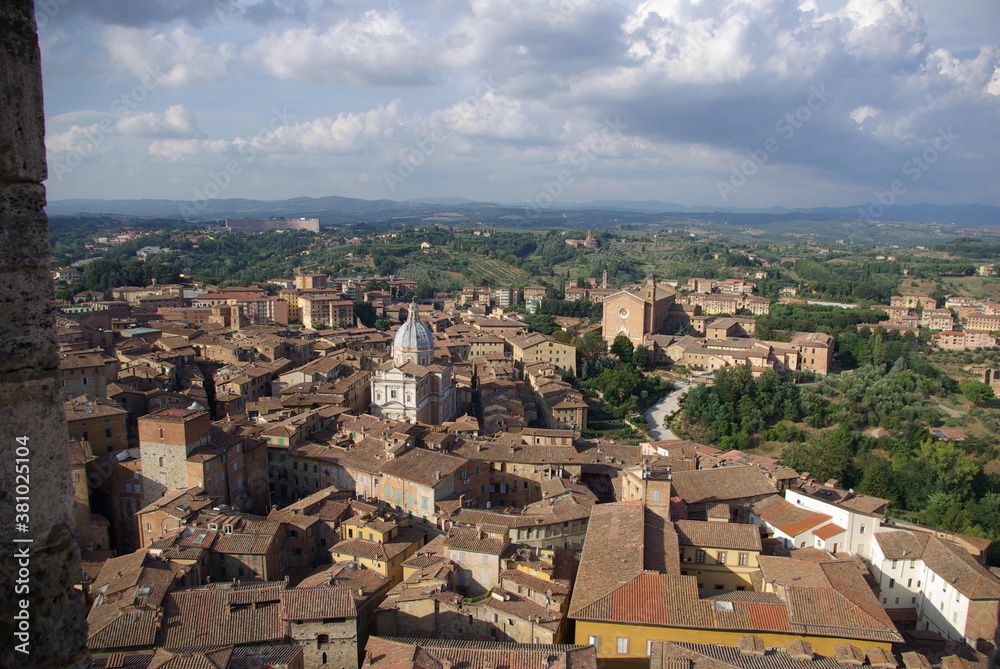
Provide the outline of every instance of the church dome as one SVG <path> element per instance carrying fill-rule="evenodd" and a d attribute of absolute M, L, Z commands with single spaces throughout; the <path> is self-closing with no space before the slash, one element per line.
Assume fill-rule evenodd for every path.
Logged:
<path fill-rule="evenodd" d="M 433 336 L 429 327 L 420 321 L 416 302 L 410 304 L 408 319 L 400 328 L 395 336 L 393 345 L 395 354 L 405 351 L 432 351 L 434 347 Z"/>

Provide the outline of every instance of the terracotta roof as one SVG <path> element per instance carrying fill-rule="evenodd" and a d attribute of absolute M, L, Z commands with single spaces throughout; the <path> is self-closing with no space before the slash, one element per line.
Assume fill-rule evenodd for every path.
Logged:
<path fill-rule="evenodd" d="M 450 530 L 444 541 L 444 546 L 448 549 L 495 555 L 500 556 L 507 547 L 506 534 L 502 537 L 482 537 L 479 530 L 474 528 L 461 528 L 455 527 Z"/>
<path fill-rule="evenodd" d="M 569 610 L 572 616 L 615 590 L 621 583 L 631 581 L 643 571 L 644 521 L 644 508 L 638 501 L 596 505 L 592 511 L 578 573 Z"/>
<path fill-rule="evenodd" d="M 162 646 L 170 650 L 197 649 L 207 647 L 254 643 L 279 642 L 284 639 L 284 624 L 282 620 L 280 598 L 286 585 L 283 581 L 253 583 L 238 585 L 218 584 L 169 593 L 165 601 Z"/>
<path fill-rule="evenodd" d="M 404 552 L 408 547 L 422 539 L 424 534 L 421 530 L 411 527 L 404 527 L 399 530 L 396 536 L 384 543 L 359 539 L 347 539 L 336 544 L 331 548 L 330 552 L 348 556 L 381 561 L 387 561 Z"/>
<path fill-rule="evenodd" d="M 703 502 L 748 498 L 777 492 L 775 485 L 760 468 L 752 466 L 727 466 L 711 469 L 677 472 L 673 475 L 672 485 L 677 496 L 689 505 Z"/>
<path fill-rule="evenodd" d="M 761 630 L 783 632 L 790 631 L 787 609 L 783 602 L 765 603 L 756 602 L 703 600 L 699 598 L 696 577 L 659 574 L 646 571 L 591 605 L 575 612 L 573 616 L 578 619 L 700 628 Z"/>
<path fill-rule="evenodd" d="M 472 606 L 482 606 L 525 621 L 531 621 L 554 632 L 558 630 L 562 618 L 561 614 L 522 596 L 506 591 L 501 588 L 494 589 L 495 594 Z"/>
<path fill-rule="evenodd" d="M 463 458 L 440 452 L 416 448 L 386 462 L 381 469 L 381 474 L 392 476 L 430 487 L 437 485 L 443 477 L 450 475 L 461 468 L 469 466 L 469 461 Z"/>
<path fill-rule="evenodd" d="M 677 533 L 680 545 L 701 546 L 739 550 L 762 551 L 760 531 L 755 525 L 688 520 L 679 520 L 674 523 Z"/>
<path fill-rule="evenodd" d="M 299 582 L 297 589 L 320 587 L 345 587 L 349 589 L 356 600 L 364 601 L 372 594 L 383 589 L 391 581 L 374 571 L 359 564 L 351 563 L 341 563 L 326 567 L 322 567 Z"/>
<path fill-rule="evenodd" d="M 88 617 L 88 634 L 87 647 L 92 650 L 105 649 L 123 649 L 149 647 L 155 643 L 158 629 L 159 615 L 157 609 L 144 609 L 132 606 L 121 606 L 109 605 L 98 610 L 92 610 Z"/>
<path fill-rule="evenodd" d="M 667 519 L 646 508 L 644 515 L 643 540 L 643 568 L 663 573 L 680 574 L 680 540 L 673 524 Z"/>
<path fill-rule="evenodd" d="M 978 600 L 982 599 L 991 600 L 1000 599 L 1000 580 L 990 571 L 974 560 L 965 549 L 936 537 L 929 537 L 922 557 L 927 567 L 961 593 L 971 599 Z"/>
<path fill-rule="evenodd" d="M 557 580 L 546 580 L 530 574 L 519 569 L 503 570 L 500 575 L 501 581 L 509 581 L 515 584 L 526 587 L 534 591 L 546 594 L 550 592 L 554 595 L 568 595 L 570 591 L 569 586 Z"/>
<path fill-rule="evenodd" d="M 828 523 L 832 520 L 831 516 L 813 511 L 789 502 L 779 495 L 775 495 L 765 498 L 753 504 L 752 511 L 766 523 L 793 538 L 804 532 Z"/>
<path fill-rule="evenodd" d="M 128 414 L 117 402 L 107 399 L 83 395 L 64 402 L 64 411 L 67 421 L 82 420 L 95 417 L 124 416 Z"/>
<path fill-rule="evenodd" d="M 845 529 L 833 523 L 830 523 L 813 531 L 814 536 L 825 541 L 846 531 Z"/>
<path fill-rule="evenodd" d="M 216 552 L 237 555 L 265 555 L 269 550 L 275 539 L 274 535 L 264 534 L 234 533 L 227 534 L 223 533 L 218 535 L 212 550 Z"/>
<path fill-rule="evenodd" d="M 286 620 L 317 620 L 339 618 L 355 618 L 357 614 L 355 601 L 349 588 L 343 587 L 315 587 L 311 588 L 287 590 L 280 593 L 283 616 Z"/>
<path fill-rule="evenodd" d="M 366 646 L 366 655 L 370 654 L 376 669 L 442 669 L 444 662 L 449 662 L 454 667 L 462 669 L 495 669 L 500 666 L 509 669 L 537 669 L 544 662 L 550 662 L 554 655 L 557 662 L 568 669 L 593 669 L 597 662 L 595 648 L 590 645 L 559 645 L 503 643 L 479 641 L 409 638 L 386 638 L 372 636 Z"/>
<path fill-rule="evenodd" d="M 876 531 L 874 538 L 885 558 L 892 559 L 913 559 L 921 557 L 930 537 L 926 534 L 910 532 L 903 530 Z"/>
<path fill-rule="evenodd" d="M 761 555 L 759 562 L 763 581 L 784 589 L 783 597 L 788 604 L 793 627 L 804 632 L 827 635 L 833 634 L 838 629 L 844 631 L 845 637 L 898 642 L 901 638 L 865 579 L 865 569 L 858 559 L 811 561 Z"/>
<path fill-rule="evenodd" d="M 863 514 L 875 516 L 882 516 L 881 510 L 888 504 L 887 500 L 842 489 L 829 485 L 820 485 L 813 481 L 802 481 L 788 489 L 793 491 L 833 505 L 839 506 Z"/>
<path fill-rule="evenodd" d="M 661 642 L 662 646 L 654 648 L 654 653 L 651 658 L 650 669 L 844 669 L 844 666 L 831 657 L 816 656 L 811 659 L 796 659 L 795 654 L 782 648 L 767 651 L 762 655 L 753 655 L 742 653 L 737 647 L 681 642 Z M 683 661 L 683 665 L 677 665 L 676 661 Z M 676 662 L 671 665 L 670 659 Z"/>

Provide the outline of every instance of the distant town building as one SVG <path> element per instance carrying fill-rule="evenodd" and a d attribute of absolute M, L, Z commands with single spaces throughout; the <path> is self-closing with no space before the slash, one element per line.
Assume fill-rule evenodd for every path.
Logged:
<path fill-rule="evenodd" d="M 276 219 L 226 219 L 225 226 L 228 232 L 252 233 L 276 230 L 306 230 L 319 233 L 319 220 L 302 218 L 296 219 Z"/>

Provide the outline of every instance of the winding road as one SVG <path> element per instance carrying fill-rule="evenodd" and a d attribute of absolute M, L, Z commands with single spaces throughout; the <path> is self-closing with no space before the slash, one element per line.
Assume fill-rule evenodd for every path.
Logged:
<path fill-rule="evenodd" d="M 675 382 L 677 388 L 647 410 L 645 417 L 650 427 L 650 433 L 653 440 L 657 441 L 679 439 L 669 428 L 664 427 L 664 418 L 678 410 L 680 398 L 690 389 L 691 384 L 686 382 Z"/>

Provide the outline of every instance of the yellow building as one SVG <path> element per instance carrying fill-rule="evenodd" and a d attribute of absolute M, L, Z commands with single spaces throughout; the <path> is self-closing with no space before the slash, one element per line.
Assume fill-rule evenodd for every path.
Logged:
<path fill-rule="evenodd" d="M 678 520 L 674 525 L 677 533 L 681 560 L 681 575 L 692 575 L 696 577 L 699 590 L 733 590 L 740 591 L 753 589 L 752 576 L 760 571 L 758 561 L 762 548 L 759 529 L 754 525 L 692 520 Z"/>
<path fill-rule="evenodd" d="M 737 646 L 742 635 L 753 634 L 762 638 L 766 646 L 784 646 L 796 638 L 809 642 L 818 654 L 834 656 L 836 646 L 847 643 L 888 650 L 903 639 L 867 585 L 857 562 L 850 560 L 809 561 L 786 559 L 787 564 L 769 564 L 762 576 L 768 588 L 763 591 L 742 590 L 699 590 L 699 576 L 681 574 L 679 533 L 669 521 L 645 509 L 639 501 L 598 505 L 593 509 L 568 616 L 575 620 L 575 643 L 595 645 L 600 662 L 625 665 L 646 659 L 656 641 L 679 641 Z"/>
<path fill-rule="evenodd" d="M 540 361 L 550 363 L 564 372 L 576 373 L 576 347 L 556 340 L 549 336 L 538 333 L 530 333 L 524 336 L 511 336 L 507 340 L 512 349 L 512 356 L 515 361 L 524 364 Z"/>
<path fill-rule="evenodd" d="M 420 548 L 424 545 L 426 540 L 424 532 L 409 526 L 409 519 L 404 517 L 397 520 L 365 515 L 354 517 L 343 522 L 340 527 L 341 541 L 330 549 L 332 559 L 335 563 L 356 562 L 376 572 L 396 585 L 404 580 L 404 572 L 403 563 Z"/>

